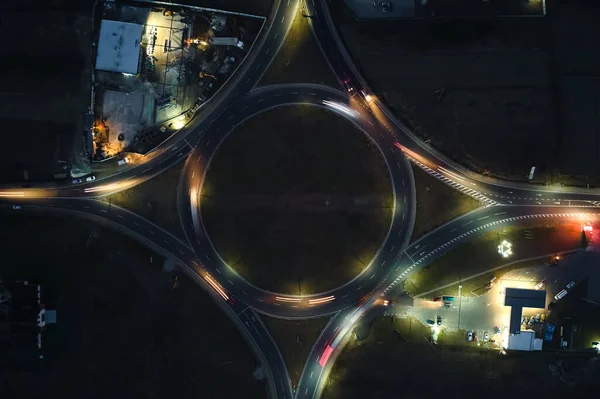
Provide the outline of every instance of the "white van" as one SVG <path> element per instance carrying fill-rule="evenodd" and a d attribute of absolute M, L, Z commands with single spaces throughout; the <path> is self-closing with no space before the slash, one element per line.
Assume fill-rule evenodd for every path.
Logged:
<path fill-rule="evenodd" d="M 564 289 L 559 292 L 559 293 L 554 296 L 555 300 L 559 300 L 566 296 L 568 292 L 568 291 Z"/>

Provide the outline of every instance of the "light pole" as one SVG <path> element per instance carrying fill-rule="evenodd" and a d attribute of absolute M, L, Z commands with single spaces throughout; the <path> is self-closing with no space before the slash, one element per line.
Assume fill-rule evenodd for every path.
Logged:
<path fill-rule="evenodd" d="M 463 285 L 459 284 L 458 289 L 459 302 L 459 306 L 458 323 L 457 328 L 460 329 L 460 320 L 461 312 L 462 298 L 462 294 L 461 289 L 462 291 L 462 286 Z"/>

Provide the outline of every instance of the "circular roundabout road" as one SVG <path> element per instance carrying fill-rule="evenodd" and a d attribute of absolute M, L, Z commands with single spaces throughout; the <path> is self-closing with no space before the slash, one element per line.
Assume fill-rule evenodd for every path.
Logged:
<path fill-rule="evenodd" d="M 192 152 L 188 158 L 180 179 L 178 198 L 178 208 L 183 229 L 191 246 L 198 255 L 199 265 L 214 283 L 217 291 L 222 290 L 230 300 L 243 302 L 260 312 L 271 316 L 285 318 L 311 318 L 334 313 L 354 305 L 370 295 L 384 280 L 400 257 L 410 238 L 414 222 L 416 200 L 411 166 L 401 150 L 395 144 L 397 139 L 381 126 L 369 110 L 361 106 L 342 92 L 324 86 L 304 84 L 268 86 L 254 90 L 250 94 L 231 104 L 213 122 L 208 128 L 201 132 Z M 237 273 L 223 260 L 208 237 L 200 214 L 202 185 L 211 160 L 221 144 L 236 127 L 253 116 L 274 108 L 289 105 L 309 105 L 326 108 L 347 119 L 366 135 L 377 147 L 385 160 L 392 185 L 394 204 L 390 226 L 385 239 L 367 267 L 352 280 L 332 290 L 317 294 L 297 296 L 267 291 L 252 284 Z"/>

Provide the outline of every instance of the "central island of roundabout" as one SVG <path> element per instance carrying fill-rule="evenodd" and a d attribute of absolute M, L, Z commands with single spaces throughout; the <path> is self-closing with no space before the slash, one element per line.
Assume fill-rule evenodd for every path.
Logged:
<path fill-rule="evenodd" d="M 381 129 L 368 111 L 346 97 L 343 93 L 320 86 L 299 87 L 275 86 L 257 90 L 231 106 L 217 118 L 196 145 L 183 171 L 179 187 L 179 210 L 183 228 L 191 245 L 198 256 L 197 268 L 224 300 L 242 302 L 267 315 L 286 318 L 316 317 L 336 312 L 366 298 L 389 277 L 409 238 L 414 220 L 414 183 L 410 166 L 390 133 Z M 237 122 L 228 127 L 227 121 Z"/>

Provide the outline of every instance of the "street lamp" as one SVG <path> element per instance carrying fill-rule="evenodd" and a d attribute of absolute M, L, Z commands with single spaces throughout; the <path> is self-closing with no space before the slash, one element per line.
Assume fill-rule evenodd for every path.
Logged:
<path fill-rule="evenodd" d="M 512 248 L 511 250 L 512 244 L 508 242 L 505 240 L 504 239 L 498 247 L 498 252 L 505 258 L 511 255 L 512 255 Z"/>

